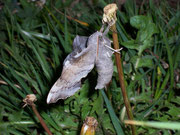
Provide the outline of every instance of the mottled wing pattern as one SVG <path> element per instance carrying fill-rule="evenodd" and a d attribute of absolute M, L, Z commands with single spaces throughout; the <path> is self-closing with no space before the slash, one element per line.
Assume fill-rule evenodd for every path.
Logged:
<path fill-rule="evenodd" d="M 111 79 L 113 71 L 113 66 L 111 58 L 112 54 L 112 52 L 107 48 L 103 45 L 105 44 L 109 46 L 111 45 L 111 41 L 107 38 L 100 32 L 96 32 L 93 34 L 88 38 L 86 37 L 76 36 L 73 43 L 73 52 L 68 55 L 64 61 L 63 66 L 63 68 L 61 76 L 55 83 L 52 87 L 48 95 L 47 99 L 47 103 L 54 103 L 58 101 L 60 99 L 65 99 L 75 94 L 75 92 L 79 90 L 81 87 L 81 79 L 87 76 L 87 75 L 93 68 L 96 63 L 96 65 L 98 73 L 98 82 L 96 88 L 96 89 L 100 89 L 105 87 L 105 86 Z M 96 60 L 97 48 L 97 47 L 99 43 L 99 48 L 98 57 Z"/>
<path fill-rule="evenodd" d="M 111 46 L 111 42 L 107 37 L 103 36 L 104 37 L 99 38 L 99 51 L 97 60 L 95 64 L 96 64 L 96 68 L 98 73 L 98 77 L 97 84 L 95 88 L 96 89 L 101 89 L 105 87 L 110 81 L 112 77 L 113 73 L 113 64 L 112 59 L 111 57 L 113 53 L 110 49 L 105 46 L 105 44 L 109 46 L 110 48 Z"/>
<path fill-rule="evenodd" d="M 87 76 L 88 73 L 93 69 L 94 65 L 95 58 L 92 57 L 92 50 L 90 46 L 86 48 L 85 47 L 86 42 L 85 38 L 78 37 L 77 39 L 76 37 L 73 45 L 73 49 L 74 49 L 72 53 L 68 55 L 64 62 L 63 66 L 63 70 L 61 76 L 55 83 L 52 87 L 48 95 L 47 99 L 47 103 L 54 103 L 58 101 L 60 99 L 65 99 L 75 94 L 75 92 L 79 90 L 81 87 L 81 79 Z M 82 45 L 81 43 L 82 41 Z M 80 50 L 81 48 L 81 52 Z"/>

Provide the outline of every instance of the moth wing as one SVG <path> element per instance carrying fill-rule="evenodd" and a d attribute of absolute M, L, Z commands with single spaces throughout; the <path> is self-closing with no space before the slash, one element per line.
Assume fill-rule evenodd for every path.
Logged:
<path fill-rule="evenodd" d="M 73 50 L 77 51 L 75 52 L 80 52 L 86 48 L 87 46 L 88 37 L 84 36 L 81 36 L 77 35 L 74 40 L 73 43 Z"/>
<path fill-rule="evenodd" d="M 113 66 L 112 57 L 111 59 L 112 54 L 113 54 L 111 50 L 105 46 L 103 45 L 105 44 L 109 46 L 111 46 L 111 42 L 107 37 L 103 37 L 101 41 L 99 43 L 100 48 L 99 46 L 98 62 L 97 60 L 96 63 L 96 67 L 98 74 L 97 84 L 95 88 L 96 89 L 101 89 L 105 87 L 110 81 L 112 77 L 113 73 Z"/>
<path fill-rule="evenodd" d="M 104 60 L 105 63 L 100 64 L 96 64 L 96 66 L 98 74 L 97 84 L 95 88 L 96 89 L 101 89 L 105 87 L 111 80 L 113 73 L 113 64 L 112 60 L 107 60 L 107 58 L 105 62 Z"/>
<path fill-rule="evenodd" d="M 87 47 L 86 49 L 87 45 L 88 37 L 84 36 L 81 36 L 77 35 L 74 40 L 73 43 L 73 52 L 70 53 L 65 59 L 63 63 L 63 66 L 66 61 L 72 61 L 76 56 L 76 58 L 82 55 L 87 52 Z"/>
<path fill-rule="evenodd" d="M 54 103 L 58 101 L 60 99 L 65 99 L 75 94 L 75 92 L 79 90 L 81 87 L 81 79 L 87 76 L 88 73 L 93 69 L 94 65 L 95 58 L 92 57 L 92 53 L 91 52 L 90 53 L 88 48 L 86 48 L 79 53 L 80 54 L 74 55 L 68 55 L 64 62 L 63 66 L 63 70 L 61 76 L 56 82 L 51 89 L 48 95 L 47 99 L 47 103 Z"/>
<path fill-rule="evenodd" d="M 47 102 L 48 104 L 52 103 L 56 103 L 59 99 L 66 99 L 66 98 L 71 96 L 75 94 L 81 87 L 81 83 L 80 81 L 73 84 L 67 83 L 65 83 L 65 81 L 61 79 L 58 79 L 57 81 L 52 87 L 49 93 L 47 98 Z"/>

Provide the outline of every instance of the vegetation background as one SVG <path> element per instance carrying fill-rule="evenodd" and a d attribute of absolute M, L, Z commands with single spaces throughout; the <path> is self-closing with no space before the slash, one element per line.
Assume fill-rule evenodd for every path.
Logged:
<path fill-rule="evenodd" d="M 65 100 L 61 100 L 55 104 L 46 105 L 46 98 L 51 87 L 61 74 L 63 60 L 72 50 L 72 43 L 75 36 L 78 35 L 89 36 L 100 28 L 102 24 L 103 7 L 108 4 L 117 1 L 105 0 L 66 0 L 62 0 L 47 1 L 44 5 L 41 1 L 11 0 L 0 1 L 0 102 L 0 134 L 5 135 L 22 135 L 26 134 L 37 135 L 42 135 L 47 134 L 42 127 L 30 107 L 22 108 L 23 104 L 22 100 L 29 94 L 34 93 L 37 97 L 36 108 L 53 134 L 58 135 L 79 135 L 83 120 L 88 116 L 93 116 L 98 120 L 97 135 L 131 134 L 131 128 L 123 122 L 127 119 L 116 66 L 114 61 L 114 72 L 112 80 L 108 89 L 104 95 L 102 91 L 94 91 L 97 75 L 95 69 L 83 80 L 83 84 L 81 90 L 71 97 Z M 180 83 L 179 79 L 180 73 L 180 4 L 179 0 L 175 1 L 157 0 L 121 0 L 116 2 L 119 8 L 117 15 L 118 20 L 116 25 L 119 41 L 123 48 L 121 53 L 126 86 L 128 95 L 132 108 L 134 119 L 142 122 L 136 129 L 138 134 L 146 135 L 164 134 L 162 135 L 180 134 L 180 123 L 177 122 L 180 120 Z M 115 126 L 121 126 L 122 130 L 118 131 Z M 151 123 L 153 120 L 160 123 Z M 116 115 L 112 115 L 114 111 Z M 109 36 L 111 39 L 111 32 Z"/>

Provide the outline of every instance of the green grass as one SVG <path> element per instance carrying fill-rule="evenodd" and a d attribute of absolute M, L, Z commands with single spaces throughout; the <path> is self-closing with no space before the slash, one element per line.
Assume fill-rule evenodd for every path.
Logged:
<path fill-rule="evenodd" d="M 97 74 L 94 69 L 83 82 L 81 90 L 73 96 L 65 100 L 61 100 L 55 104 L 46 105 L 46 101 L 47 95 L 52 85 L 59 77 L 61 73 L 63 60 L 72 50 L 72 45 L 74 37 L 78 35 L 88 36 L 100 29 L 103 11 L 103 7 L 112 1 L 97 0 L 90 3 L 86 1 L 74 5 L 72 0 L 64 2 L 60 1 L 47 1 L 45 6 L 42 9 L 36 6 L 34 2 L 29 2 L 22 0 L 18 0 L 19 5 L 14 1 L 7 0 L 0 12 L 0 85 L 0 134 L 11 134 L 15 135 L 34 134 L 46 134 L 30 107 L 22 108 L 23 104 L 22 100 L 29 94 L 34 93 L 37 97 L 36 107 L 53 134 L 62 135 L 78 135 L 84 120 L 87 116 L 92 116 L 96 118 L 99 124 L 96 133 L 97 135 L 131 134 L 131 128 L 122 121 L 128 119 L 123 110 L 124 105 L 119 83 L 117 70 L 114 63 L 114 72 L 111 84 L 108 91 L 108 99 L 104 91 L 94 91 Z M 120 44 L 123 48 L 121 53 L 128 96 L 133 110 L 134 119 L 141 122 L 137 128 L 137 134 L 179 134 L 179 128 L 180 112 L 179 108 L 180 104 L 180 95 L 178 90 L 180 87 L 180 82 L 178 78 L 180 66 L 180 8 L 177 3 L 177 9 L 173 8 L 164 0 L 158 5 L 151 0 L 143 5 L 137 6 L 133 0 L 126 0 L 126 2 L 117 13 L 117 31 Z M 89 24 L 88 27 L 80 24 L 73 20 L 69 20 L 65 15 L 67 15 Z M 64 15 L 60 14 L 54 9 L 54 7 L 64 13 Z M 162 59 L 169 67 L 165 69 Z"/>

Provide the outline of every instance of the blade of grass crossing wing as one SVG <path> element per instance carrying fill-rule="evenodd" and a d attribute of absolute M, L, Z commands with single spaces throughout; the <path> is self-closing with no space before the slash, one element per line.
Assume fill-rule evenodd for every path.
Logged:
<path fill-rule="evenodd" d="M 120 124 L 120 122 L 113 109 L 110 102 L 109 101 L 106 95 L 102 89 L 100 90 L 105 102 L 110 116 L 114 127 L 116 131 L 117 135 L 124 135 L 124 133 Z"/>

